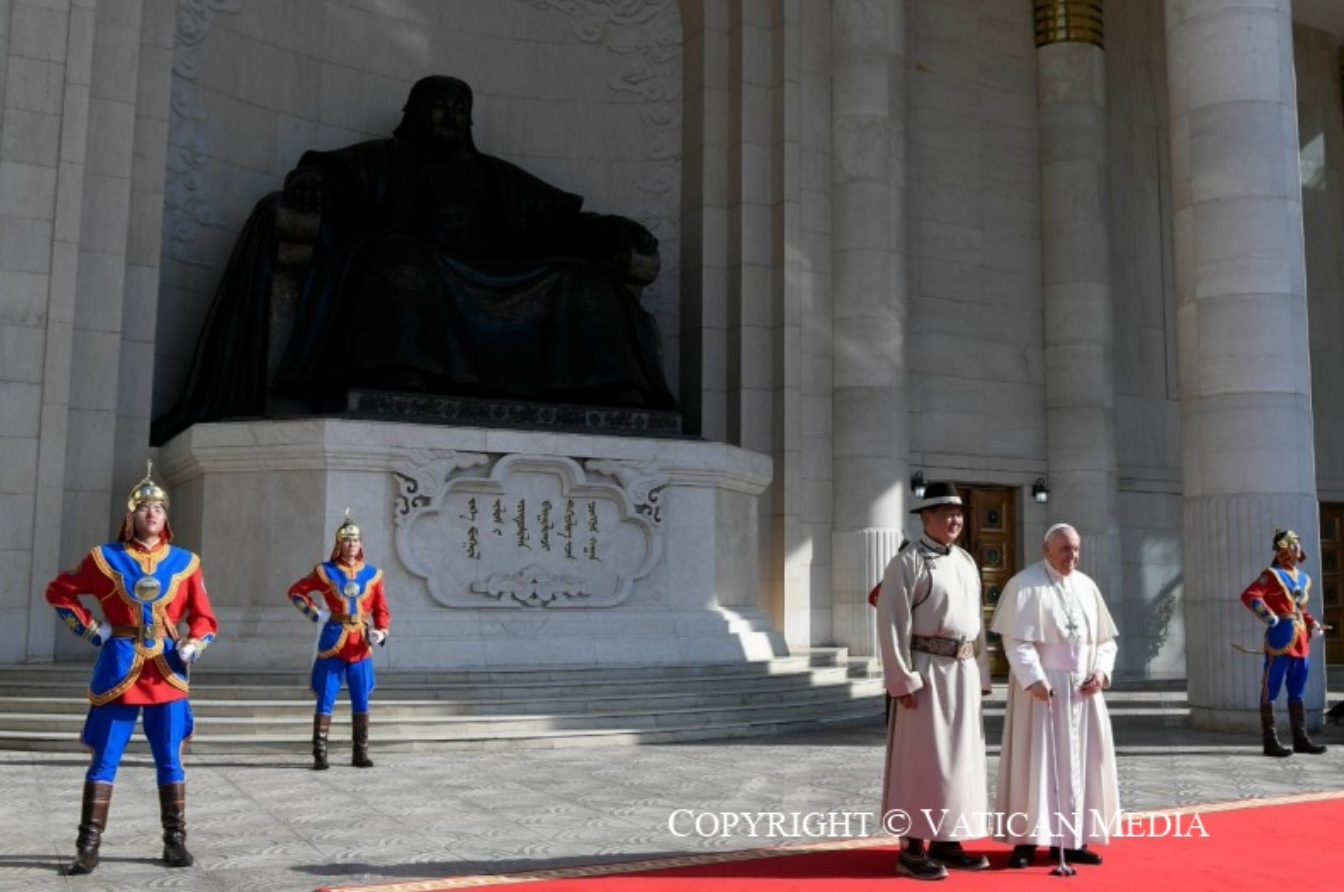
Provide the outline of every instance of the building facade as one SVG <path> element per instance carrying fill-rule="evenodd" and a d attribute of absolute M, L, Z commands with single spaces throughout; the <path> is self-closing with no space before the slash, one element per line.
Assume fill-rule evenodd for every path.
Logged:
<path fill-rule="evenodd" d="M 1099 580 L 1122 632 L 1121 672 L 1134 677 L 1188 678 L 1195 721 L 1218 728 L 1242 723 L 1254 705 L 1259 663 L 1229 645 L 1256 645 L 1257 627 L 1235 598 L 1267 560 L 1275 525 L 1302 532 L 1317 582 L 1312 606 L 1343 630 L 1338 578 L 1344 509 L 1344 251 L 1344 11 L 1326 0 L 628 0 L 283 0 L 0 0 L 0 551 L 13 569 L 0 584 L 0 618 L 25 633 L 0 638 L 0 663 L 80 657 L 41 599 L 44 582 L 108 534 L 149 450 L 149 420 L 174 402 L 229 250 L 255 201 L 278 187 L 301 153 L 390 134 L 409 85 L 426 73 L 454 74 L 475 88 L 475 143 L 587 198 L 587 207 L 640 219 L 662 241 L 663 275 L 646 293 L 690 433 L 770 457 L 773 477 L 757 502 L 759 607 L 791 647 L 837 645 L 872 654 L 872 613 L 864 597 L 911 527 L 910 479 L 956 479 L 972 498 L 971 542 L 990 582 L 1036 559 L 1041 531 L 1060 520 L 1081 530 L 1084 569 Z M 398 593 L 431 604 L 427 590 Z"/>

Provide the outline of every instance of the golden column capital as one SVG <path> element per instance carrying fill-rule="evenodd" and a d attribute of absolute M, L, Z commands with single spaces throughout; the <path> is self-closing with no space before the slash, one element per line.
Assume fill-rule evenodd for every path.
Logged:
<path fill-rule="evenodd" d="M 1103 47 L 1103 0 L 1033 0 L 1034 11 L 1035 43 L 1037 47 L 1064 42 L 1081 42 Z"/>

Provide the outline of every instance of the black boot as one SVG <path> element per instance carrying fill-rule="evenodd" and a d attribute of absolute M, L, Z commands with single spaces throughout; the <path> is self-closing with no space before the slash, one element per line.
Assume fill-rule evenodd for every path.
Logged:
<path fill-rule="evenodd" d="M 1263 752 L 1265 756 L 1274 757 L 1291 757 L 1292 751 L 1282 746 L 1277 739 L 1272 703 L 1263 703 L 1260 705 L 1263 746 Z"/>
<path fill-rule="evenodd" d="M 1289 701 L 1289 713 L 1293 739 L 1293 752 L 1317 755 L 1326 753 L 1327 747 L 1323 745 L 1315 744 L 1307 734 L 1305 708 L 1304 703 Z"/>
<path fill-rule="evenodd" d="M 329 766 L 328 759 L 328 742 L 331 719 L 331 715 L 314 715 L 312 743 L 313 747 L 312 752 L 314 760 L 313 770 L 327 770 Z"/>
<path fill-rule="evenodd" d="M 177 783 L 159 787 L 164 846 L 162 858 L 166 866 L 174 868 L 189 867 L 194 863 L 194 859 L 185 846 L 186 833 L 185 820 L 185 783 Z"/>
<path fill-rule="evenodd" d="M 1036 846 L 1032 844 L 1017 844 L 1014 848 L 1011 854 L 1009 862 L 1009 867 L 1013 869 L 1023 869 L 1031 866 L 1033 860 L 1036 852 Z"/>
<path fill-rule="evenodd" d="M 369 729 L 370 717 L 368 713 L 354 714 L 352 718 L 353 753 L 352 758 L 352 765 L 356 767 L 365 768 L 373 767 L 374 763 L 369 757 Z"/>
<path fill-rule="evenodd" d="M 82 875 L 91 873 L 98 866 L 101 837 L 105 827 L 113 787 L 110 783 L 85 782 L 84 786 L 80 821 L 77 838 L 77 856 L 67 871 L 67 875 Z"/>

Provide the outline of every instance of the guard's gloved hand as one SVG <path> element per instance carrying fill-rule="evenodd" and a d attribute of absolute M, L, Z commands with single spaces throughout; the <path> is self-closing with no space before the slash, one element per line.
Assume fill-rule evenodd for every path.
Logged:
<path fill-rule="evenodd" d="M 99 623 L 97 634 L 99 639 L 98 644 L 100 646 L 106 644 L 111 640 L 112 634 L 111 626 L 105 622 Z"/>
<path fill-rule="evenodd" d="M 331 611 L 326 608 L 318 608 L 314 617 L 314 622 L 321 623 L 325 623 L 330 619 Z"/>
<path fill-rule="evenodd" d="M 373 645 L 382 646 L 387 637 L 387 632 L 382 630 L 374 629 L 368 633 L 370 643 Z"/>
<path fill-rule="evenodd" d="M 1325 633 L 1325 629 L 1319 623 L 1313 626 L 1310 634 L 1312 638 L 1316 638 L 1323 637 Z"/>
<path fill-rule="evenodd" d="M 1279 622 L 1279 617 L 1270 613 L 1266 622 L 1268 627 L 1272 628 L 1276 626 Z"/>
<path fill-rule="evenodd" d="M 189 665 L 195 662 L 199 658 L 201 651 L 199 645 L 192 641 L 188 641 L 177 648 L 178 655 L 183 662 Z"/>

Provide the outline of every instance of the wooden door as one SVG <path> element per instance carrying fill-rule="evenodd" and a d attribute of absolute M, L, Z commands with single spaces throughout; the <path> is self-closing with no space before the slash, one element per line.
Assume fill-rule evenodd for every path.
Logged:
<path fill-rule="evenodd" d="M 1344 577 L 1344 503 L 1320 503 L 1320 536 L 1319 577 L 1315 583 L 1319 585 L 1323 603 L 1322 614 L 1319 619 L 1322 624 L 1333 628 L 1325 633 L 1324 642 L 1327 662 L 1333 663 L 1344 663 L 1344 603 L 1341 599 L 1341 583 Z M 1310 554 L 1308 566 L 1312 563 Z"/>
<path fill-rule="evenodd" d="M 995 676 L 1006 676 L 1009 668 L 998 637 L 987 629 L 1005 584 L 1017 571 L 1017 526 L 1015 516 L 1015 490 L 1005 487 L 961 487 L 958 491 L 966 505 L 966 528 L 962 537 L 963 545 L 976 561 L 980 571 L 982 587 L 982 609 L 989 647 L 991 673 Z"/>

